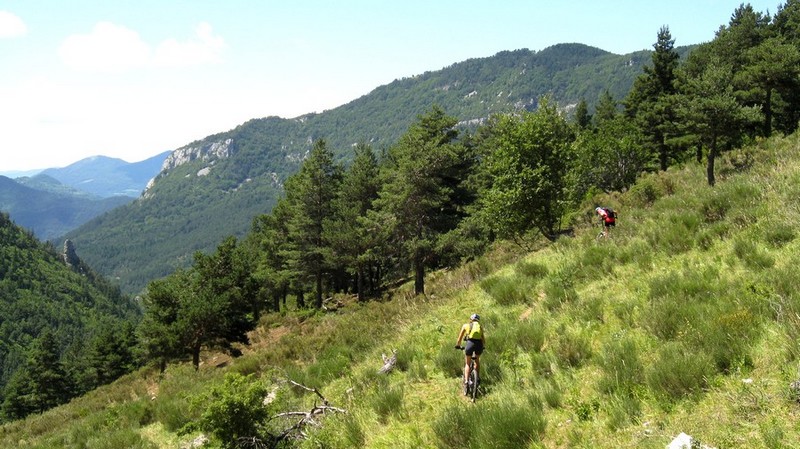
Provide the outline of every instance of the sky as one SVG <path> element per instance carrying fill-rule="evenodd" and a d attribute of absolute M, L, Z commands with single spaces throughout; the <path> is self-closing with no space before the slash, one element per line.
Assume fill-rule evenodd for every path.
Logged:
<path fill-rule="evenodd" d="M 620 54 L 653 48 L 660 27 L 668 26 L 676 46 L 708 42 L 744 0 L 679 0 L 652 2 L 641 0 L 578 0 L 566 1 L 522 0 L 215 0 L 0 0 L 0 173 L 65 166 L 91 156 L 102 155 L 135 163 L 234 127 L 251 119 L 272 116 L 288 118 L 334 109 L 395 80 L 443 68 L 471 58 L 488 57 L 505 50 L 527 49 L 537 51 L 559 43 L 582 43 Z M 749 1 L 756 11 L 774 14 L 782 1 Z"/>

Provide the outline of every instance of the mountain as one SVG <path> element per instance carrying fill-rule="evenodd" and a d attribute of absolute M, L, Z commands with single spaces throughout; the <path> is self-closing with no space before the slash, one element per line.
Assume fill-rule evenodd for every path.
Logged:
<path fill-rule="evenodd" d="M 584 98 L 591 107 L 606 89 L 617 99 L 622 99 L 650 59 L 649 50 L 620 56 L 581 44 L 561 44 L 536 52 L 525 49 L 501 52 L 492 57 L 472 59 L 435 71 L 395 81 L 338 108 L 291 119 L 272 117 L 251 120 L 231 130 L 215 134 L 177 149 L 165 161 L 162 170 L 137 201 L 95 219 L 67 235 L 76 245 L 78 253 L 101 273 L 118 280 L 126 292 L 138 292 L 149 282 L 189 263 L 195 251 L 211 252 L 226 235 L 242 236 L 249 230 L 253 217 L 269 211 L 282 193 L 282 182 L 295 171 L 315 140 L 323 137 L 342 163 L 351 159 L 351 147 L 357 142 L 367 142 L 379 151 L 392 145 L 417 116 L 437 103 L 449 115 L 456 117 L 464 128 L 483 122 L 490 114 L 537 107 L 540 96 L 549 95 L 568 111 Z M 685 47 L 678 50 L 684 56 L 690 49 Z"/>
<path fill-rule="evenodd" d="M 30 178 L 21 178 L 14 180 L 0 175 L 0 211 L 7 212 L 16 223 L 32 231 L 37 238 L 44 240 L 54 239 L 74 229 L 100 214 L 133 201 L 131 197 L 123 196 L 100 198 L 66 186 L 49 176 L 40 174 Z"/>
<path fill-rule="evenodd" d="M 102 156 L 96 156 L 84 159 L 62 168 L 52 168 L 46 169 L 41 173 L 51 177 L 70 187 L 104 198 L 122 195 L 135 198 L 140 195 L 148 183 L 161 169 L 161 165 L 170 152 L 165 152 L 142 161 L 133 163 L 127 162 L 121 159 Z"/>
<path fill-rule="evenodd" d="M 368 448 L 407 447 L 432 448 L 665 448 L 681 432 L 694 436 L 695 447 L 800 448 L 800 426 L 798 376 L 800 308 L 795 261 L 800 261 L 796 178 L 800 177 L 800 135 L 771 139 L 720 156 L 721 178 L 714 188 L 705 183 L 705 167 L 691 162 L 643 177 L 628 191 L 605 196 L 621 215 L 610 240 L 596 241 L 597 228 L 587 211 L 572 235 L 528 254 L 512 244 L 458 268 L 432 273 L 427 298 L 414 298 L 409 284 L 383 300 L 358 305 L 348 302 L 328 312 L 288 311 L 264 316 L 243 356 L 232 360 L 217 353 L 204 353 L 199 372 L 189 362 L 170 365 L 165 372 L 146 368 L 63 406 L 0 428 L 1 447 L 187 447 L 212 436 L 206 429 L 213 425 L 249 432 L 240 420 L 259 417 L 257 429 L 277 435 L 314 417 L 285 447 Z M 459 328 L 473 312 L 480 313 L 488 344 L 481 358 L 482 392 L 472 405 L 459 392 L 463 353 L 452 349 Z M 395 348 L 395 366 L 387 375 L 378 372 Z M 210 443 L 215 448 L 226 442 L 219 437 Z M 483 425 L 475 426 L 476 409 Z"/>
<path fill-rule="evenodd" d="M 0 213 L 0 343 L 0 392 L 24 361 L 33 341 L 47 331 L 56 337 L 58 351 L 66 365 L 77 371 L 87 368 L 84 364 L 90 340 L 101 327 L 108 326 L 116 332 L 122 331 L 123 322 L 133 326 L 138 320 L 141 312 L 136 304 L 74 256 L 66 257 L 49 244 L 41 242 L 30 233 L 12 221 L 6 213 Z M 0 183 L 14 183 L 6 178 L 0 178 Z"/>

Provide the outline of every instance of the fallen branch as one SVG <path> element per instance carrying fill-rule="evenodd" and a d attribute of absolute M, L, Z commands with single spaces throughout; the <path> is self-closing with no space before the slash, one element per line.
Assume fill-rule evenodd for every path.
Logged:
<path fill-rule="evenodd" d="M 386 355 L 382 353 L 382 357 L 384 364 L 378 371 L 379 374 L 385 374 L 391 371 L 394 367 L 397 361 L 397 350 L 395 349 L 392 353 L 391 357 L 386 357 Z"/>
<path fill-rule="evenodd" d="M 284 430 L 281 434 L 276 437 L 276 442 L 284 440 L 297 433 L 300 438 L 305 438 L 305 434 L 302 429 L 308 425 L 313 425 L 317 426 L 320 424 L 313 418 L 317 415 L 321 415 L 327 412 L 348 413 L 343 409 L 329 405 L 327 400 L 317 388 L 310 388 L 289 379 L 290 384 L 316 394 L 322 401 L 322 405 L 318 405 L 316 402 L 309 412 L 299 411 L 290 411 L 277 414 L 272 418 L 283 418 L 301 416 L 300 420 L 288 428 Z"/>

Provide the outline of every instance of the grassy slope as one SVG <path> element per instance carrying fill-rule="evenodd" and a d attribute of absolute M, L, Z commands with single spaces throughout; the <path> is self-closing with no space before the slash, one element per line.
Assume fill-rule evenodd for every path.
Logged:
<path fill-rule="evenodd" d="M 715 189 L 706 186 L 703 167 L 694 165 L 646 177 L 630 192 L 601 199 L 621 212 L 612 240 L 597 242 L 589 205 L 573 237 L 520 258 L 509 252 L 499 252 L 454 271 L 434 273 L 428 284 L 429 299 L 415 299 L 401 290 L 392 301 L 349 307 L 325 316 L 268 317 L 254 336 L 254 349 L 225 368 L 205 368 L 196 373 L 186 366 L 172 366 L 162 378 L 146 369 L 38 417 L 0 427 L 0 447 L 118 447 L 166 448 L 195 438 L 198 432 L 178 437 L 177 430 L 203 410 L 191 403 L 230 372 L 249 374 L 271 385 L 286 377 L 317 387 L 336 406 L 348 409 L 348 414 L 327 416 L 322 426 L 310 430 L 305 447 L 664 447 L 677 433 L 686 432 L 714 447 L 800 447 L 798 405 L 788 392 L 788 383 L 798 378 L 798 306 L 796 264 L 800 259 L 800 243 L 794 225 L 800 221 L 800 140 L 796 137 L 773 139 L 727 157 L 718 164 L 719 181 Z M 473 310 L 482 314 L 488 337 L 483 374 L 487 393 L 473 406 L 459 395 L 460 354 L 452 348 L 458 327 Z M 297 393 L 280 395 L 280 410 L 309 408 L 315 398 Z M 398 371 L 378 376 L 382 353 L 398 349 Z M 476 415 L 483 424 L 471 432 Z"/>

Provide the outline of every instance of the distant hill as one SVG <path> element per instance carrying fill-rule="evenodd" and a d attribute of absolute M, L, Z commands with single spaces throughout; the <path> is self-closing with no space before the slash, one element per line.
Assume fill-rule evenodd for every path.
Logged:
<path fill-rule="evenodd" d="M 43 240 L 54 239 L 74 229 L 101 214 L 114 208 L 131 202 L 133 198 L 126 196 L 102 198 L 63 185 L 53 178 L 45 175 L 37 175 L 31 178 L 20 178 L 16 181 L 0 175 L 0 211 L 6 212 L 19 225 L 33 232 L 36 237 Z"/>
<path fill-rule="evenodd" d="M 135 198 L 140 195 L 148 183 L 161 169 L 161 165 L 170 152 L 164 152 L 142 161 L 133 163 L 127 162 L 121 159 L 102 156 L 96 156 L 84 159 L 62 168 L 52 168 L 46 169 L 41 173 L 51 177 L 70 187 L 104 198 L 122 195 Z"/>
<path fill-rule="evenodd" d="M 109 283 L 97 275 L 80 260 L 72 260 L 69 266 L 53 246 L 39 241 L 13 221 L 4 213 L 0 213 L 0 343 L 0 392 L 17 367 L 24 362 L 30 342 L 47 330 L 56 335 L 64 359 L 72 357 L 68 364 L 80 370 L 75 350 L 83 357 L 87 355 L 81 352 L 100 325 L 106 323 L 116 329 L 121 322 L 136 323 L 140 313 L 137 305 Z M 5 185 L 14 182 L 0 176 L 0 184 Z M 67 352 L 70 347 L 74 353 Z"/>
<path fill-rule="evenodd" d="M 501 52 L 492 57 L 472 59 L 435 71 L 395 81 L 340 107 L 317 114 L 310 114 L 291 119 L 272 117 L 251 120 L 229 131 L 214 134 L 175 150 L 165 161 L 163 170 L 139 200 L 96 219 L 67 235 L 75 241 L 78 253 L 103 274 L 118 279 L 124 291 L 137 292 L 150 281 L 189 263 L 195 251 L 212 251 L 226 235 L 242 236 L 249 230 L 254 215 L 269 212 L 282 191 L 282 182 L 296 170 L 314 140 L 324 138 L 341 162 L 350 160 L 352 146 L 359 142 L 370 143 L 378 151 L 390 147 L 418 116 L 436 103 L 467 127 L 481 122 L 492 114 L 536 107 L 541 96 L 550 95 L 567 112 L 584 98 L 590 106 L 590 111 L 605 89 L 619 101 L 625 96 L 645 64 L 650 64 L 650 50 L 620 56 L 582 44 L 561 44 L 536 52 L 527 49 Z M 678 52 L 685 55 L 690 49 L 681 47 Z"/>

